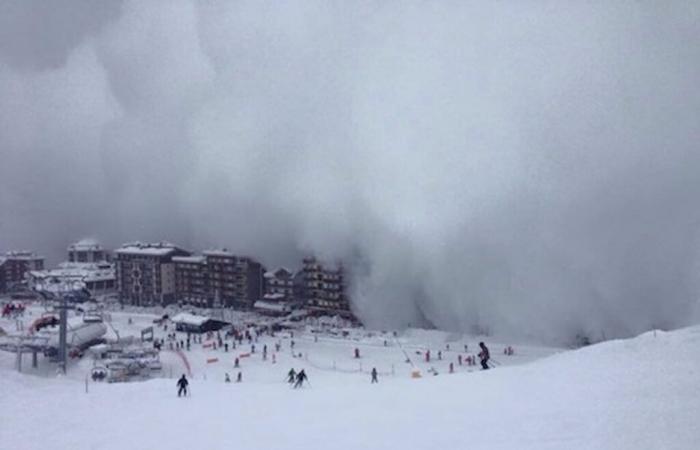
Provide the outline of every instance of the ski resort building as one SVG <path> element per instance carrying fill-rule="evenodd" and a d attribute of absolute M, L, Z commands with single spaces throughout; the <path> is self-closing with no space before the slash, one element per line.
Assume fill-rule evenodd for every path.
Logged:
<path fill-rule="evenodd" d="M 116 292 L 116 282 L 114 266 L 110 263 L 104 261 L 100 262 L 83 263 L 67 262 L 60 263 L 57 269 L 29 271 L 26 276 L 28 287 L 35 291 L 57 293 L 85 289 L 94 297 L 102 295 L 112 294 Z"/>
<path fill-rule="evenodd" d="M 312 312 L 324 314 L 336 314 L 341 316 L 352 317 L 349 306 L 349 302 L 345 292 L 344 275 L 344 268 L 339 264 L 332 266 L 322 263 L 313 257 L 308 257 L 303 260 L 303 290 L 306 307 Z"/>
<path fill-rule="evenodd" d="M 251 309 L 255 301 L 260 298 L 263 290 L 263 266 L 252 258 L 238 256 L 225 249 L 204 251 L 202 256 L 174 257 L 177 300 L 183 303 L 209 307 L 233 307 L 241 309 Z"/>
<path fill-rule="evenodd" d="M 177 331 L 192 333 L 204 333 L 210 331 L 217 331 L 230 324 L 226 322 L 203 316 L 187 313 L 180 313 L 171 318 L 171 320 L 175 325 Z"/>
<path fill-rule="evenodd" d="M 30 251 L 11 251 L 0 257 L 0 292 L 4 292 L 18 287 L 24 282 L 26 273 L 33 270 L 42 270 L 44 267 L 44 258 Z"/>
<path fill-rule="evenodd" d="M 302 272 L 296 275 L 288 269 L 282 267 L 274 271 L 269 271 L 264 273 L 265 289 L 265 293 L 262 299 L 255 302 L 254 306 L 255 310 L 263 314 L 272 315 L 285 315 L 292 311 L 294 308 L 303 304 L 303 299 L 300 294 L 303 277 Z"/>
<path fill-rule="evenodd" d="M 209 288 L 209 274 L 207 268 L 205 256 L 179 256 L 173 258 L 175 269 L 176 299 L 178 302 L 200 306 L 213 306 L 213 299 L 210 299 Z"/>
<path fill-rule="evenodd" d="M 68 246 L 68 261 L 59 264 L 56 269 L 32 270 L 25 275 L 28 287 L 37 292 L 57 293 L 86 289 L 93 298 L 101 295 L 112 294 L 116 292 L 116 281 L 114 265 L 107 261 L 108 254 L 95 240 L 83 240 Z"/>
<path fill-rule="evenodd" d="M 115 251 L 115 268 L 119 298 L 122 303 L 139 306 L 166 305 L 174 302 L 176 298 L 175 265 L 173 258 L 179 256 L 190 256 L 188 252 L 168 243 L 146 244 L 137 242 L 124 245 Z"/>
<path fill-rule="evenodd" d="M 84 239 L 72 244 L 68 248 L 68 262 L 77 263 L 97 263 L 110 260 L 109 252 L 103 249 L 99 242 L 91 239 Z"/>
<path fill-rule="evenodd" d="M 279 299 L 283 299 L 286 301 L 293 301 L 296 296 L 295 281 L 295 274 L 289 270 L 283 267 L 281 267 L 274 271 L 268 271 L 264 273 L 265 283 L 265 297 L 274 296 Z"/>

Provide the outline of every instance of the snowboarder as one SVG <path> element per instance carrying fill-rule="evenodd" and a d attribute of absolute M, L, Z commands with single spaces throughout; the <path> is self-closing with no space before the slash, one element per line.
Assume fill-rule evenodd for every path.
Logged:
<path fill-rule="evenodd" d="M 296 373 L 294 369 L 292 367 L 288 373 L 288 382 L 289 384 L 293 384 L 295 381 L 296 377 Z"/>
<path fill-rule="evenodd" d="M 178 397 L 180 397 L 184 394 L 186 396 L 187 396 L 187 392 L 188 380 L 187 381 L 186 377 L 184 373 L 181 378 L 177 381 L 178 391 Z"/>
<path fill-rule="evenodd" d="M 378 373 L 376 367 L 372 369 L 371 374 L 371 384 L 378 383 Z"/>
<path fill-rule="evenodd" d="M 304 381 L 308 380 L 308 378 L 303 368 L 297 375 L 296 378 L 296 382 L 294 385 L 294 389 L 299 388 L 303 386 Z"/>
<path fill-rule="evenodd" d="M 480 341 L 479 346 L 481 348 L 481 352 L 477 355 L 479 356 L 483 371 L 489 369 L 488 362 L 490 358 L 490 354 L 488 349 L 484 343 Z"/>

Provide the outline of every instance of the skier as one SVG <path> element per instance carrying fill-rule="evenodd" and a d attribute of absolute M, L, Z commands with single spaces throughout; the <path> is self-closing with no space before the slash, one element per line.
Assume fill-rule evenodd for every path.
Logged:
<path fill-rule="evenodd" d="M 376 367 L 372 369 L 371 374 L 371 384 L 378 383 L 378 376 L 377 378 L 378 373 Z"/>
<path fill-rule="evenodd" d="M 299 388 L 303 386 L 304 381 L 309 379 L 305 373 L 304 369 L 303 369 L 297 374 L 296 378 L 296 382 L 294 385 L 294 389 Z"/>
<path fill-rule="evenodd" d="M 242 372 L 239 371 L 237 375 L 236 383 L 237 381 L 237 383 L 241 383 L 242 381 Z"/>
<path fill-rule="evenodd" d="M 288 373 L 288 382 L 289 384 L 293 384 L 295 381 L 296 377 L 296 373 L 294 369 L 292 367 Z"/>
<path fill-rule="evenodd" d="M 481 348 L 481 352 L 477 355 L 479 356 L 483 371 L 489 369 L 488 362 L 490 358 L 490 354 L 488 349 L 483 342 L 479 342 L 479 347 Z"/>
<path fill-rule="evenodd" d="M 226 383 L 230 383 L 231 381 L 230 377 L 228 373 L 225 373 L 225 381 Z"/>
<path fill-rule="evenodd" d="M 178 380 L 177 385 L 179 389 L 178 390 L 178 397 L 179 397 L 183 395 L 187 396 L 187 392 L 188 380 L 187 381 L 186 377 L 184 373 L 181 378 Z"/>

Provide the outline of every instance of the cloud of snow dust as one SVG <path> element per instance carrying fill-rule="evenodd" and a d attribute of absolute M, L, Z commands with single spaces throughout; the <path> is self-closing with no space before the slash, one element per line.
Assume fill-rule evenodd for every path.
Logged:
<path fill-rule="evenodd" d="M 432 325 L 449 330 L 484 330 L 565 340 L 580 332 L 596 338 L 628 335 L 654 327 L 676 327 L 694 320 L 700 287 L 700 10 L 697 2 L 624 1 L 563 3 L 558 1 L 492 2 L 299 1 L 281 2 L 180 1 L 58 2 L 0 0 L 0 248 L 35 248 L 57 258 L 68 243 L 84 235 L 96 235 L 112 246 L 128 240 L 171 240 L 193 249 L 217 245 L 257 255 L 267 264 L 293 264 L 307 251 L 345 260 L 353 269 L 353 307 L 370 326 Z"/>

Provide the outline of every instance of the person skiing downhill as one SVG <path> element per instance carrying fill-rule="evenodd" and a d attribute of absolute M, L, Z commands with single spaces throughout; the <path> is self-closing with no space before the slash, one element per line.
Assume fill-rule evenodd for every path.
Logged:
<path fill-rule="evenodd" d="M 295 381 L 296 377 L 296 373 L 294 369 L 292 367 L 288 373 L 288 382 L 289 384 L 293 384 Z"/>
<path fill-rule="evenodd" d="M 483 370 L 487 370 L 489 369 L 488 362 L 490 358 L 490 353 L 484 342 L 480 342 L 479 347 L 481 348 L 481 352 L 478 355 L 480 359 L 481 365 Z"/>
<path fill-rule="evenodd" d="M 296 376 L 296 382 L 294 385 L 294 389 L 299 388 L 303 386 L 304 381 L 308 380 L 308 378 L 303 368 Z"/>
<path fill-rule="evenodd" d="M 187 392 L 188 380 L 187 381 L 186 377 L 184 373 L 181 378 L 177 381 L 178 391 L 178 397 L 180 397 L 184 394 L 186 396 L 187 396 Z"/>
<path fill-rule="evenodd" d="M 376 367 L 372 369 L 371 374 L 371 384 L 378 383 L 378 373 Z"/>

